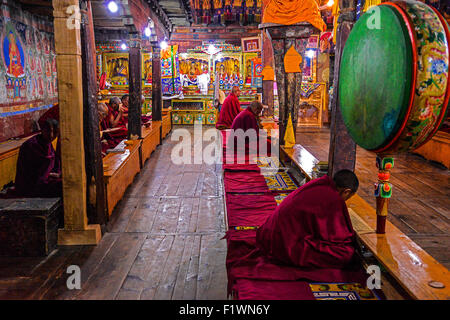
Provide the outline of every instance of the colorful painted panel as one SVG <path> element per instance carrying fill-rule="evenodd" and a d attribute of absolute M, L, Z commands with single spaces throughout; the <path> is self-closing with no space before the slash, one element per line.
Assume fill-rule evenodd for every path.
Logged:
<path fill-rule="evenodd" d="M 128 87 L 129 69 L 129 62 L 128 53 L 104 53 L 104 62 L 103 69 L 106 74 L 106 81 L 113 87 Z"/>
<path fill-rule="evenodd" d="M 269 190 L 276 191 L 293 191 L 297 189 L 297 185 L 296 184 L 287 172 L 281 172 L 271 175 L 265 175 L 264 177 Z"/>
<path fill-rule="evenodd" d="M 205 115 L 201 113 L 196 113 L 198 114 L 194 114 L 194 123 L 199 123 L 204 124 L 205 122 Z"/>
<path fill-rule="evenodd" d="M 189 113 L 185 113 L 184 115 L 183 113 L 183 124 L 192 124 L 194 123 L 193 116 L 193 115 Z"/>
<path fill-rule="evenodd" d="M 245 86 L 251 86 L 252 84 L 252 79 L 254 71 L 253 68 L 253 64 L 252 66 L 253 59 L 258 57 L 258 53 L 244 53 L 243 55 L 244 73 L 244 77 L 245 81 L 244 82 Z"/>
<path fill-rule="evenodd" d="M 256 157 L 255 156 L 254 161 L 256 161 L 257 166 L 261 168 L 273 169 L 277 169 L 280 168 L 281 165 L 279 159 L 276 157 Z"/>
<path fill-rule="evenodd" d="M 203 74 L 209 74 L 209 55 L 205 54 L 195 53 L 183 55 L 180 55 L 179 62 L 180 79 L 182 87 L 192 87 L 197 89 L 199 83 L 197 77 Z"/>
<path fill-rule="evenodd" d="M 314 296 L 318 300 L 381 300 L 374 291 L 364 287 L 358 283 L 309 283 L 310 287 Z"/>
<path fill-rule="evenodd" d="M 173 45 L 164 50 L 161 50 L 161 68 L 162 90 L 163 94 L 170 95 L 178 94 L 181 89 L 181 85 L 179 71 L 178 49 L 178 45 Z"/>
<path fill-rule="evenodd" d="M 0 79 L 0 117 L 7 117 L 48 108 L 57 102 L 57 89 L 56 56 L 54 50 L 54 38 L 52 34 L 36 29 L 32 26 L 9 18 L 0 17 L 0 32 L 1 56 L 0 71 L 3 75 Z M 48 29 L 45 22 L 30 15 L 25 20 L 36 25 L 41 24 L 41 29 Z M 21 15 L 17 18 L 24 19 Z"/>
<path fill-rule="evenodd" d="M 142 56 L 142 66 L 143 86 L 151 86 L 152 84 L 152 54 L 150 53 L 143 53 Z"/>
<path fill-rule="evenodd" d="M 176 113 L 173 113 L 172 111 L 172 123 L 175 124 L 182 124 L 182 116 L 180 114 Z"/>
<path fill-rule="evenodd" d="M 206 124 L 216 124 L 216 114 L 214 113 L 209 113 L 208 115 L 207 113 L 206 120 Z"/>
<path fill-rule="evenodd" d="M 244 84 L 241 62 L 241 54 L 223 54 L 222 58 L 215 60 L 214 65 L 214 69 L 216 76 L 217 74 L 220 89 L 225 90 L 231 90 L 233 86 L 243 86 Z"/>

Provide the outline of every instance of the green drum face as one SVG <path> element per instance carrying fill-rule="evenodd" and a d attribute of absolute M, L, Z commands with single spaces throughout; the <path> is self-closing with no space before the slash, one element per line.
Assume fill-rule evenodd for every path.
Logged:
<path fill-rule="evenodd" d="M 341 59 L 339 86 L 339 102 L 345 125 L 354 141 L 363 148 L 380 153 L 388 153 L 415 149 L 432 137 L 444 119 L 450 96 L 448 79 L 449 69 L 448 27 L 442 17 L 430 7 L 422 3 L 414 1 L 398 1 L 373 7 L 358 20 L 348 37 Z"/>

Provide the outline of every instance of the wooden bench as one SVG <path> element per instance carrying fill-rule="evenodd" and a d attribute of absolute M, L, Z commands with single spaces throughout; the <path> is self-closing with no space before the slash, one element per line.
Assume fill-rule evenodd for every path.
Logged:
<path fill-rule="evenodd" d="M 141 157 L 141 168 L 144 166 L 145 162 L 160 143 L 160 132 L 161 122 L 155 122 L 149 127 L 142 127 L 142 134 Z"/>
<path fill-rule="evenodd" d="M 164 139 L 170 132 L 172 128 L 171 112 L 169 111 L 164 111 L 164 113 L 162 119 L 162 124 L 161 139 Z"/>
<path fill-rule="evenodd" d="M 30 136 L 16 140 L 10 140 L 0 143 L 0 190 L 7 184 L 14 181 L 16 172 L 17 161 L 20 148 L 24 142 L 35 135 Z"/>
<path fill-rule="evenodd" d="M 45 256 L 49 254 L 56 248 L 58 228 L 63 226 L 62 201 L 58 198 L 21 198 L 19 199 L 8 199 L 0 200 L 0 256 Z"/>
<path fill-rule="evenodd" d="M 103 160 L 105 186 L 107 202 L 107 209 L 110 217 L 116 205 L 122 198 L 129 185 L 133 182 L 134 178 L 140 171 L 141 162 L 140 161 L 140 154 L 141 140 L 128 140 L 129 144 L 122 153 L 110 153 L 105 156 Z"/>
<path fill-rule="evenodd" d="M 382 289 L 389 285 L 391 290 L 395 290 L 396 285 L 400 287 L 402 294 L 385 292 L 388 298 L 393 296 L 397 299 L 400 295 L 407 298 L 422 300 L 450 300 L 450 274 L 448 270 L 391 223 L 386 221 L 386 234 L 376 234 L 376 210 L 359 196 L 355 195 L 347 201 L 349 212 L 353 227 L 356 232 L 358 240 L 371 252 L 376 260 L 385 268 L 387 272 L 394 280 L 394 284 L 388 284 L 383 277 Z M 310 180 L 314 178 L 312 168 L 318 163 L 318 159 L 311 155 L 306 149 L 299 145 L 295 145 L 293 149 L 287 149 L 281 146 L 281 156 L 289 160 Z M 444 286 L 444 288 L 436 288 L 431 286 Z"/>

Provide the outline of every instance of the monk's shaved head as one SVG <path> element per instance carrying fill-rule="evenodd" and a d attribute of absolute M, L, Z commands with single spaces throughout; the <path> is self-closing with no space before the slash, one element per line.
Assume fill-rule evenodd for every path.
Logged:
<path fill-rule="evenodd" d="M 263 108 L 263 105 L 258 101 L 254 101 L 250 104 L 250 108 L 252 112 L 256 115 L 259 115 L 261 112 Z"/>
<path fill-rule="evenodd" d="M 238 97 L 240 96 L 241 90 L 239 86 L 233 86 L 232 89 L 232 91 L 230 91 Z"/>
<path fill-rule="evenodd" d="M 353 194 L 357 192 L 359 186 L 359 182 L 357 177 L 354 172 L 344 169 L 339 171 L 333 176 L 333 180 L 341 196 L 345 201 L 350 198 Z"/>

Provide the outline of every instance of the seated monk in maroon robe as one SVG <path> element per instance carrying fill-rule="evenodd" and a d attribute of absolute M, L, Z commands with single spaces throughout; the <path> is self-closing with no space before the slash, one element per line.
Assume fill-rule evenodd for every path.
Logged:
<path fill-rule="evenodd" d="M 236 130 L 242 129 L 247 136 L 245 138 L 245 154 L 252 154 L 256 155 L 258 153 L 260 145 L 259 144 L 260 133 L 259 116 L 264 106 L 258 101 L 253 101 L 248 108 L 240 112 L 234 120 L 230 129 L 234 130 L 233 134 L 235 135 L 235 147 L 239 147 L 239 131 Z M 267 147 L 266 151 L 270 153 L 270 139 L 267 139 Z M 269 154 L 265 154 L 260 156 L 265 156 L 269 155 Z M 254 133 L 253 135 L 252 130 Z"/>
<path fill-rule="evenodd" d="M 111 129 L 112 128 L 120 128 L 120 130 L 116 130 L 109 133 L 111 137 L 120 142 L 124 139 L 127 139 L 128 135 L 128 131 L 127 126 L 128 124 L 123 115 L 124 115 L 125 109 L 123 108 L 121 100 L 117 97 L 111 98 L 108 106 L 109 114 L 107 120 L 107 128 Z"/>
<path fill-rule="evenodd" d="M 257 231 L 256 244 L 265 256 L 288 265 L 300 267 L 325 268 L 344 268 L 354 262 L 356 250 L 355 233 L 352 226 L 345 201 L 356 193 L 359 183 L 355 174 L 348 170 L 341 170 L 334 175 L 333 180 L 326 176 L 310 181 L 289 195 L 277 208 L 274 212 Z"/>
<path fill-rule="evenodd" d="M 225 129 L 229 129 L 231 126 L 235 118 L 241 111 L 240 104 L 238 98 L 240 95 L 241 90 L 238 86 L 234 86 L 229 96 L 225 100 L 221 108 L 216 126 L 216 128 L 220 130 Z"/>
<path fill-rule="evenodd" d="M 60 164 L 56 156 L 52 143 L 54 139 L 58 134 L 58 121 L 49 118 L 42 124 L 41 133 L 27 140 L 20 148 L 17 164 L 15 183 L 15 196 L 22 197 L 62 197 L 62 185 Z"/>
<path fill-rule="evenodd" d="M 122 140 L 119 138 L 115 138 L 111 137 L 110 133 L 114 131 L 114 128 L 110 128 L 109 117 L 110 113 L 108 107 L 103 103 L 98 103 L 98 113 L 99 121 L 100 135 L 102 151 L 102 156 L 105 156 L 108 149 L 113 149 Z M 120 128 L 116 128 L 117 131 L 122 129 Z"/>

